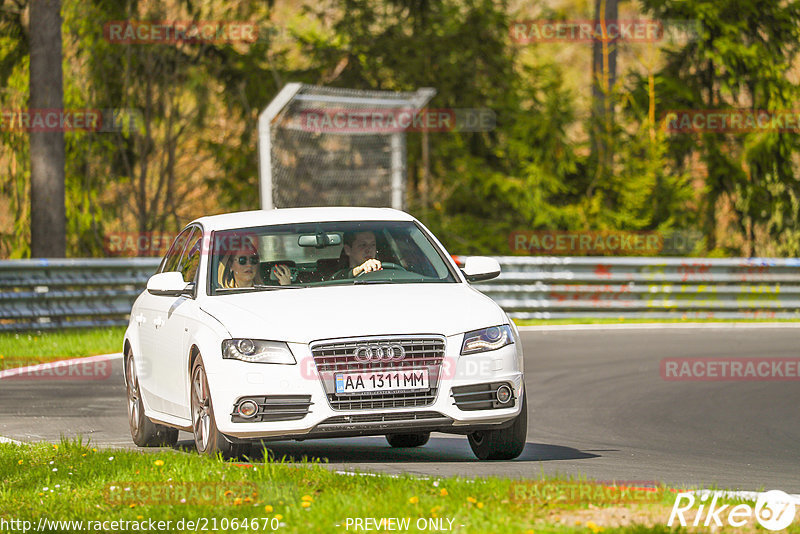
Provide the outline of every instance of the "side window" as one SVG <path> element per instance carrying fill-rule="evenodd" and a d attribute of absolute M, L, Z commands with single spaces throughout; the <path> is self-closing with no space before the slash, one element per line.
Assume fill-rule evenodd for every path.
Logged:
<path fill-rule="evenodd" d="M 189 239 L 184 253 L 181 258 L 180 265 L 180 270 L 186 283 L 193 282 L 198 269 L 201 256 L 202 238 L 202 233 L 196 226 Z"/>
<path fill-rule="evenodd" d="M 195 228 L 187 228 L 178 235 L 168 251 L 164 261 L 162 264 L 162 269 L 158 272 L 170 272 L 178 270 L 178 263 L 190 233 Z"/>

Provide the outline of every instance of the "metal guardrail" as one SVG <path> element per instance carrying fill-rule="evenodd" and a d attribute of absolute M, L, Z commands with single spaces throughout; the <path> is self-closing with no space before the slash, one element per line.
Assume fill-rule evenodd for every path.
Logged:
<path fill-rule="evenodd" d="M 514 318 L 525 319 L 584 318 L 710 318 L 733 319 L 755 318 L 800 319 L 800 259 L 753 258 L 746 259 L 609 257 L 499 257 L 503 273 L 495 279 L 474 286 L 492 298 Z"/>
<path fill-rule="evenodd" d="M 473 285 L 492 298 L 513 317 L 521 319 L 594 318 L 757 318 L 800 319 L 800 259 L 740 259 L 601 257 L 515 257 L 497 257 L 503 270 L 499 278 Z M 126 324 L 131 305 L 159 264 L 159 258 L 116 258 L 112 259 L 22 260 L 0 261 L 0 331 L 42 330 Z"/>
<path fill-rule="evenodd" d="M 159 265 L 160 258 L 116 258 L 112 259 L 44 259 L 0 261 L 0 331 L 44 330 L 125 325 L 133 302 Z"/>

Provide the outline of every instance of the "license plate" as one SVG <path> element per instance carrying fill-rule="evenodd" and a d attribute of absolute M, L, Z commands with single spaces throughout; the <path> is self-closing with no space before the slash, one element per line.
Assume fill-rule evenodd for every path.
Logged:
<path fill-rule="evenodd" d="M 413 391 L 426 391 L 430 389 L 428 369 L 409 369 L 411 370 L 353 373 L 339 373 L 335 375 L 336 394 L 351 394 L 377 392 L 383 393 Z"/>

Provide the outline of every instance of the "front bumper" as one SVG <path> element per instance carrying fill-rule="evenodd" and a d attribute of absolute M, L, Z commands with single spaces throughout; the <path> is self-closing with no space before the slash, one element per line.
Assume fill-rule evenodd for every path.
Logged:
<path fill-rule="evenodd" d="M 207 369 L 210 391 L 218 429 L 231 438 L 272 440 L 375 435 L 403 432 L 418 432 L 437 431 L 463 434 L 478 430 L 501 428 L 511 424 L 520 411 L 523 382 L 521 348 L 515 343 L 494 351 L 465 356 L 459 356 L 463 335 L 445 337 L 444 355 L 435 396 L 430 403 L 420 406 L 386 407 L 363 409 L 334 409 L 318 374 L 311 348 L 303 344 L 289 344 L 298 363 L 294 365 L 255 364 L 236 360 L 222 360 Z M 302 416 L 280 417 L 276 420 L 247 422 L 234 414 L 234 408 L 243 397 L 260 397 L 268 399 L 278 397 L 303 400 L 304 409 L 298 411 L 296 405 L 289 407 Z M 483 409 L 459 407 L 453 395 L 453 388 L 484 384 L 495 385 L 506 382 L 513 391 L 513 400 L 507 405 Z M 482 408 L 489 406 L 485 403 L 475 405 Z"/>

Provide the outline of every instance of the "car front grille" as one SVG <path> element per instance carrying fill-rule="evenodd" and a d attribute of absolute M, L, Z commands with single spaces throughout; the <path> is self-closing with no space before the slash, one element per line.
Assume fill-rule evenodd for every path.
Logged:
<path fill-rule="evenodd" d="M 388 336 L 353 338 L 321 341 L 310 344 L 316 368 L 332 409 L 337 410 L 358 410 L 430 406 L 435 401 L 445 350 L 445 340 L 443 336 L 425 335 L 421 336 Z M 336 374 L 344 372 L 390 372 L 424 368 L 428 370 L 430 389 L 425 391 L 374 392 L 358 394 L 336 394 L 335 379 Z M 361 346 L 400 345 L 406 353 L 401 360 L 361 362 L 356 359 L 356 351 Z"/>

